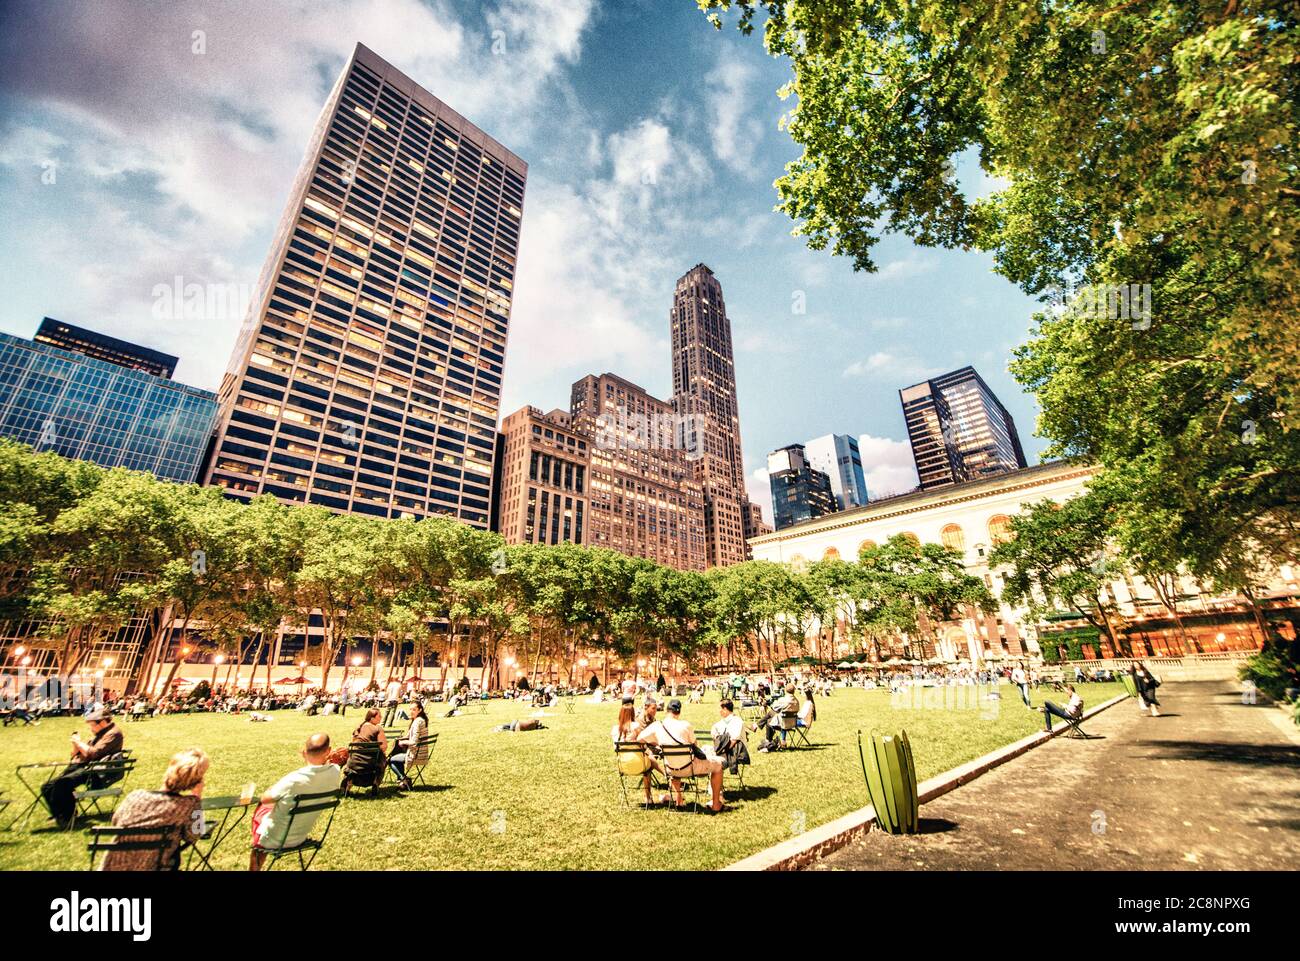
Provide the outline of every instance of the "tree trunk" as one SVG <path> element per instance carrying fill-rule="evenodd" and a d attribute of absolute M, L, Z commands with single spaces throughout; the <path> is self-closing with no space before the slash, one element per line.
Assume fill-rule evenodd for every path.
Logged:
<path fill-rule="evenodd" d="M 172 665 L 161 692 L 165 694 L 171 691 L 173 682 L 179 668 L 187 660 L 187 655 L 182 653 L 188 645 L 188 627 L 190 619 L 188 611 L 182 622 L 180 642 L 176 658 Z M 170 636 L 166 641 L 170 645 Z"/>

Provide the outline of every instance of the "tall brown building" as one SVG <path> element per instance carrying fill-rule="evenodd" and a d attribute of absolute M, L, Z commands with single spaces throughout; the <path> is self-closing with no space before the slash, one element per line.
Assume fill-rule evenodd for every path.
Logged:
<path fill-rule="evenodd" d="M 747 541 L 753 538 L 773 533 L 773 527 L 765 522 L 762 516 L 760 505 L 752 502 L 747 502 L 745 515 L 745 537 Z"/>
<path fill-rule="evenodd" d="M 587 376 L 572 385 L 571 412 L 575 429 L 590 441 L 591 462 L 587 544 L 648 558 L 674 568 L 701 570 L 707 565 L 703 496 L 686 451 L 681 446 L 672 404 L 654 397 L 639 386 L 609 373 Z"/>
<path fill-rule="evenodd" d="M 708 266 L 697 264 L 677 282 L 671 314 L 671 336 L 673 367 L 673 403 L 677 413 L 694 435 L 695 473 L 703 491 L 708 566 L 724 566 L 745 561 L 748 555 L 745 534 L 749 504 L 745 489 L 731 331 L 720 284 Z"/>
<path fill-rule="evenodd" d="M 590 467 L 589 439 L 572 428 L 569 412 L 557 409 L 545 414 L 532 406 L 520 409 L 506 418 L 502 426 L 502 464 L 499 499 L 500 531 L 507 543 L 585 544 L 588 537 L 588 478 Z"/>
<path fill-rule="evenodd" d="M 221 406 L 214 449 L 204 479 L 243 499 L 267 492 L 283 500 L 384 517 L 444 514 L 487 528 L 497 437 L 496 429 L 527 166 L 521 159 L 364 46 L 357 46 L 325 105 L 292 188 L 248 318 L 219 391 Z"/>

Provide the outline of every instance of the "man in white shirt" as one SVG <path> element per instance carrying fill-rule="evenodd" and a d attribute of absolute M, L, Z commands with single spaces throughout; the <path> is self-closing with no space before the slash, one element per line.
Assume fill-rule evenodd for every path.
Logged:
<path fill-rule="evenodd" d="M 307 765 L 284 776 L 263 795 L 252 818 L 253 844 L 250 860 L 250 871 L 260 871 L 268 850 L 292 849 L 307 839 L 319 815 L 317 811 L 290 819 L 289 813 L 297 796 L 334 791 L 340 787 L 342 778 L 339 766 L 328 763 L 330 741 L 328 733 L 317 733 L 309 737 L 301 754 Z"/>
<path fill-rule="evenodd" d="M 1067 704 L 1064 708 L 1048 700 L 1040 710 L 1044 713 L 1046 729 L 1050 734 L 1052 730 L 1052 717 L 1057 716 L 1069 722 L 1076 722 L 1082 717 L 1083 701 L 1073 684 L 1067 684 L 1067 689 L 1071 695 Z"/>
<path fill-rule="evenodd" d="M 670 747 L 676 745 L 697 745 L 692 723 L 680 719 L 681 701 L 673 698 L 666 706 L 667 716 L 654 722 L 641 732 L 637 739 L 644 742 Z M 672 777 L 676 770 L 682 775 L 708 775 L 710 779 L 711 795 L 711 810 L 716 813 L 722 810 L 723 767 L 721 762 L 715 758 L 705 758 L 693 757 L 689 767 L 675 767 L 664 762 L 665 773 L 671 778 L 677 806 L 683 803 L 680 777 Z"/>

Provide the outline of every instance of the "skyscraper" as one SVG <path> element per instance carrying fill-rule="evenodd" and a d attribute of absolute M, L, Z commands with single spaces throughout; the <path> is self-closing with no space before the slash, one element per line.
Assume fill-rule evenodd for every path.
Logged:
<path fill-rule="evenodd" d="M 703 570 L 707 564 L 703 497 L 689 453 L 680 443 L 672 404 L 648 394 L 643 388 L 611 373 L 588 376 L 572 384 L 570 410 L 574 429 L 589 441 L 590 465 L 588 533 L 584 543 L 650 559 L 680 569 Z"/>
<path fill-rule="evenodd" d="M 569 411 L 557 410 L 546 413 L 535 407 L 525 407 L 506 417 L 503 423 L 502 467 L 499 497 L 499 530 L 507 543 L 582 544 L 587 540 L 588 490 L 591 456 L 588 437 L 574 429 Z"/>
<path fill-rule="evenodd" d="M 803 446 L 810 466 L 827 475 L 839 510 L 865 505 L 869 500 L 857 438 L 850 435 L 828 434 L 806 442 Z"/>
<path fill-rule="evenodd" d="M 527 164 L 360 43 L 326 102 L 294 184 L 247 319 L 219 392 L 223 410 L 207 480 L 239 498 L 268 492 L 283 500 L 384 517 L 448 514 L 480 528 L 488 527 L 500 395 Z"/>
<path fill-rule="evenodd" d="M 719 282 L 708 267 L 699 263 L 677 281 L 670 320 L 673 367 L 673 406 L 686 431 L 696 436 L 693 445 L 700 455 L 694 461 L 696 476 L 703 490 L 708 566 L 724 566 L 744 561 L 749 554 L 744 537 L 748 499 L 745 490 L 731 330 Z"/>
<path fill-rule="evenodd" d="M 1014 423 L 1009 413 L 974 369 L 968 366 L 899 391 L 921 490 L 978 479 L 1027 466 Z"/>
<path fill-rule="evenodd" d="M 189 483 L 196 479 L 218 409 L 215 394 L 170 380 L 178 358 L 46 317 L 33 341 L 0 333 L 0 436 L 10 437 L 36 448 L 105 466 L 147 471 L 164 480 Z"/>
<path fill-rule="evenodd" d="M 773 505 L 775 529 L 780 530 L 802 522 L 836 512 L 836 502 L 829 478 L 826 474 L 810 466 L 806 459 L 804 446 L 796 444 L 773 452 L 768 456 L 767 464 Z"/>

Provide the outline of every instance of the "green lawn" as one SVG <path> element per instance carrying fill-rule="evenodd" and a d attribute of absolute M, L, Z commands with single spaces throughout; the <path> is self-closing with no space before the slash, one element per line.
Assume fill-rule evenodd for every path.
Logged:
<path fill-rule="evenodd" d="M 378 799 L 358 795 L 341 805 L 328 842 L 312 869 L 708 869 L 722 866 L 868 804 L 858 756 L 857 729 L 908 730 L 921 779 L 926 779 L 1042 728 L 1042 714 L 1024 709 L 1013 687 L 1003 685 L 1000 706 L 893 706 L 888 693 L 845 689 L 819 701 L 812 749 L 754 755 L 745 797 L 728 791 L 728 809 L 719 816 L 623 807 L 609 737 L 618 704 L 594 705 L 581 698 L 571 716 L 560 707 L 548 712 L 546 730 L 516 734 L 491 732 L 490 727 L 533 712 L 509 702 L 491 701 L 486 717 L 475 712 L 448 720 L 434 704 L 432 730 L 441 735 L 425 778 L 434 786 L 399 796 L 389 781 Z M 270 724 L 254 724 L 240 715 L 183 715 L 121 725 L 139 761 L 127 788 L 156 788 L 172 751 L 199 745 L 213 757 L 205 793 L 236 794 L 250 780 L 261 790 L 301 762 L 297 754 L 307 733 L 326 729 L 337 746 L 360 720 L 352 710 L 347 717 L 305 718 L 294 712 L 277 712 Z M 33 816 L 29 832 L 0 831 L 0 869 L 83 869 L 87 864 L 84 834 L 47 829 L 43 814 Z M 65 758 L 69 733 L 84 725 L 76 719 L 50 719 L 38 726 L 0 729 L 0 791 L 16 801 L 3 816 L 6 826 L 19 809 L 25 793 L 12 772 L 18 763 Z M 219 850 L 216 861 L 222 869 L 244 869 L 247 861 L 247 824 Z M 687 707 L 686 715 L 703 733 L 718 717 L 716 693 L 703 704 Z M 1118 684 L 1086 684 L 1080 691 L 1090 707 L 1122 691 Z M 1034 695 L 1037 704 L 1051 694 L 1045 690 Z"/>

